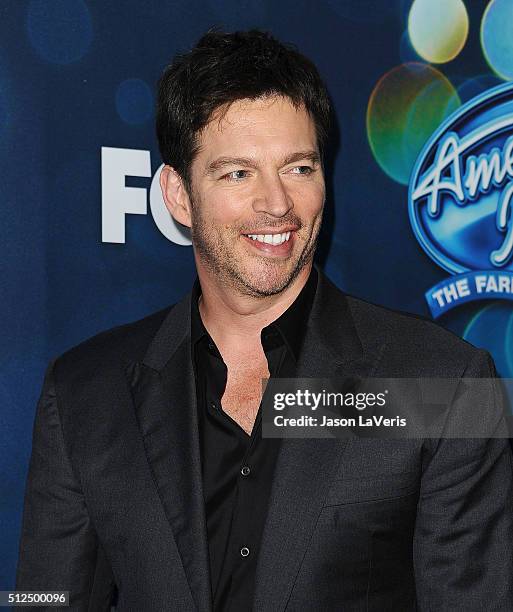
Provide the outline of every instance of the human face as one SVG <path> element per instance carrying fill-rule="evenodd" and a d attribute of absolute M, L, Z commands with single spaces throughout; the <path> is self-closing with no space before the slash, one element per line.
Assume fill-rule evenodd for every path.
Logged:
<path fill-rule="evenodd" d="M 200 134 L 199 151 L 191 166 L 191 235 L 199 272 L 206 271 L 214 281 L 243 294 L 257 297 L 276 294 L 285 289 L 312 260 L 321 223 L 325 192 L 325 186 L 313 120 L 303 107 L 296 109 L 287 98 L 274 96 L 255 100 L 240 100 L 229 106 L 224 115 L 215 115 Z"/>

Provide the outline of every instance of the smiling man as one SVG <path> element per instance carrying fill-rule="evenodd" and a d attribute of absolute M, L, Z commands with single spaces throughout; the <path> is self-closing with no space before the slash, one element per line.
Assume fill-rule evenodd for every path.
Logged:
<path fill-rule="evenodd" d="M 490 356 L 426 320 L 373 305 L 342 293 L 313 262 L 326 195 L 323 159 L 331 113 L 327 92 L 312 62 L 264 32 L 252 31 L 229 34 L 210 32 L 166 69 L 159 86 L 157 133 L 165 166 L 160 176 L 164 199 L 173 219 L 190 228 L 198 276 L 191 291 L 179 303 L 136 322 L 104 332 L 51 361 L 37 411 L 25 505 L 17 585 L 19 590 L 69 590 L 73 610 L 108 610 L 116 598 L 119 611 L 316 611 L 513 610 L 513 573 L 512 454 L 505 439 L 285 439 L 262 437 L 262 381 L 271 377 L 446 377 L 454 379 L 493 377 L 495 372 Z M 491 399 L 482 405 L 484 415 L 497 415 Z M 493 429 L 504 429 L 500 415 Z"/>
<path fill-rule="evenodd" d="M 201 133 L 199 150 L 191 169 L 191 195 L 180 189 L 180 177 L 167 165 L 161 176 L 164 192 L 171 212 L 175 218 L 192 229 L 197 266 L 202 268 L 201 279 L 215 278 L 214 285 L 224 287 L 231 296 L 235 287 L 238 295 L 246 295 L 252 298 L 275 295 L 280 297 L 264 301 L 266 310 L 270 303 L 283 300 L 283 292 L 293 284 L 301 287 L 307 278 L 321 222 L 325 193 L 324 179 L 314 120 L 303 106 L 296 108 L 290 99 L 281 95 L 267 95 L 254 100 L 236 100 L 227 108 L 221 107 Z M 240 151 L 246 155 L 233 156 Z"/>

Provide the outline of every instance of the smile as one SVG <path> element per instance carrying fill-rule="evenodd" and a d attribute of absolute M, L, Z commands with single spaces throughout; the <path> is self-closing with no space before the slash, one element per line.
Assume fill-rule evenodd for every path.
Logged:
<path fill-rule="evenodd" d="M 255 241 L 256 241 L 272 245 L 279 245 L 289 240 L 290 239 L 291 231 L 279 234 L 248 234 L 247 237 Z"/>

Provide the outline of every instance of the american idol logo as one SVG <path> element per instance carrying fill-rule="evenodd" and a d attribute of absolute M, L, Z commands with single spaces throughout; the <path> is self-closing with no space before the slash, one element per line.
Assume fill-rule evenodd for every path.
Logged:
<path fill-rule="evenodd" d="M 502 298 L 513 300 L 513 84 L 509 83 L 487 91 L 461 107 L 436 130 L 424 147 L 412 172 L 409 190 L 409 217 L 415 235 L 425 252 L 439 265 L 453 275 L 426 291 L 425 295 L 432 314 L 435 318 L 457 305 L 473 300 Z"/>

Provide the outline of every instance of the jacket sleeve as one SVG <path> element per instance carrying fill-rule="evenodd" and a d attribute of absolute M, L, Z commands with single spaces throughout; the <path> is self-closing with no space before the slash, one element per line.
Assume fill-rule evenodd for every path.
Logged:
<path fill-rule="evenodd" d="M 414 556 L 418 609 L 422 612 L 446 610 L 459 610 L 467 612 L 498 611 L 511 612 L 513 608 L 513 476 L 512 457 L 502 403 L 497 400 L 497 396 L 493 391 L 472 403 L 472 410 L 479 410 L 483 419 L 490 419 L 489 428 L 495 434 L 488 437 L 459 439 L 447 438 L 438 440 L 426 457 L 421 487 L 414 541 Z M 496 373 L 493 361 L 486 351 L 478 350 L 464 372 L 463 378 L 495 378 Z M 488 388 L 495 388 L 492 381 Z"/>
<path fill-rule="evenodd" d="M 95 588 L 95 575 L 98 557 L 102 556 L 88 513 L 80 486 L 71 466 L 64 441 L 55 386 L 53 361 L 47 369 L 42 390 L 37 407 L 33 433 L 33 443 L 25 494 L 24 508 L 16 584 L 16 590 L 70 591 L 70 606 L 68 610 L 90 610 L 92 593 Z M 106 600 L 105 607 L 101 606 L 94 609 L 111 609 Z M 54 606 L 47 610 L 56 610 Z M 38 612 L 44 608 L 37 607 Z"/>

